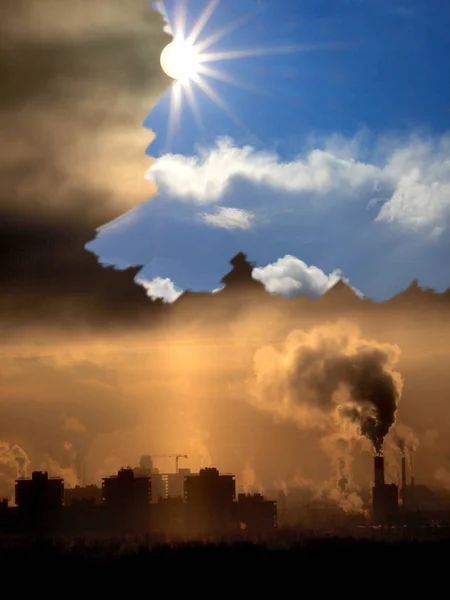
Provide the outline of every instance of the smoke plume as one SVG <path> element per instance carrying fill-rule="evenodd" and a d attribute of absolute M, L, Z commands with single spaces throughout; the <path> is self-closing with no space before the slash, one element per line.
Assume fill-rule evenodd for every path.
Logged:
<path fill-rule="evenodd" d="M 334 469 L 334 474 L 331 481 L 324 486 L 318 486 L 317 496 L 324 495 L 335 502 L 341 508 L 346 512 L 361 512 L 363 508 L 364 503 L 359 494 L 359 488 L 354 481 L 351 467 L 353 460 L 352 452 L 355 445 L 355 440 L 349 439 L 337 433 L 322 438 L 320 443 L 321 447 L 329 457 Z"/>
<path fill-rule="evenodd" d="M 25 452 L 20 446 L 16 445 L 12 446 L 8 443 L 0 441 L 0 499 L 5 498 L 12 502 L 14 494 L 14 484 L 16 479 L 20 477 L 24 477 L 28 475 L 28 469 L 30 464 L 30 460 Z"/>
<path fill-rule="evenodd" d="M 279 418 L 293 420 L 302 428 L 315 428 L 328 432 L 337 431 L 349 439 L 363 436 L 370 441 L 375 452 L 381 452 L 384 439 L 394 422 L 398 403 L 401 395 L 402 381 L 400 374 L 393 369 L 401 352 L 397 346 L 364 339 L 359 328 L 351 323 L 343 321 L 333 324 L 329 323 L 307 331 L 295 330 L 289 334 L 281 351 L 272 346 L 260 348 L 254 356 L 254 374 L 253 400 L 256 405 Z"/>
<path fill-rule="evenodd" d="M 210 436 L 209 432 L 198 428 L 194 428 L 191 433 L 189 456 L 193 458 L 194 462 L 198 462 L 200 464 L 200 468 L 209 467 L 212 465 L 212 461 L 208 446 Z"/>
<path fill-rule="evenodd" d="M 394 441 L 401 454 L 406 457 L 410 471 L 413 473 L 413 457 L 419 445 L 419 439 L 411 427 L 399 423 L 398 422 L 392 432 Z"/>
<path fill-rule="evenodd" d="M 257 485 L 257 480 L 256 473 L 251 463 L 247 461 L 244 466 L 241 477 L 242 488 L 244 493 L 251 493 L 255 492 L 255 489 Z"/>

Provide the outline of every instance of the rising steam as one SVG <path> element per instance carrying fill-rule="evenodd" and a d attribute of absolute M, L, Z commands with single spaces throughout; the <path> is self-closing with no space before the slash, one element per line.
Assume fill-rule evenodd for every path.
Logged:
<path fill-rule="evenodd" d="M 394 422 L 402 387 L 402 377 L 393 368 L 399 357 L 400 349 L 396 346 L 362 338 L 360 329 L 352 323 L 342 322 L 327 324 L 307 331 L 295 330 L 289 334 L 281 350 L 271 346 L 261 348 L 256 353 L 254 359 L 255 378 L 253 388 L 253 400 L 258 407 L 271 413 L 276 417 L 295 421 L 300 427 L 321 429 L 325 432 L 337 431 L 349 439 L 363 436 L 370 441 L 375 452 L 381 452 L 384 439 Z"/>
<path fill-rule="evenodd" d="M 419 439 L 411 427 L 397 423 L 392 433 L 394 442 L 402 455 L 406 457 L 411 474 L 414 472 L 414 456 L 419 444 Z"/>
<path fill-rule="evenodd" d="M 14 481 L 18 478 L 27 476 L 30 464 L 29 458 L 25 451 L 19 446 L 0 441 L 0 500 L 5 497 L 12 502 L 14 494 Z"/>

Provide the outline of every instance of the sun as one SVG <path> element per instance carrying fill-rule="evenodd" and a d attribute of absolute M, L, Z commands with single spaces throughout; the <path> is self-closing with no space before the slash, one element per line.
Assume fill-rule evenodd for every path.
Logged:
<path fill-rule="evenodd" d="M 199 62 L 198 55 L 194 46 L 183 40 L 177 40 L 175 39 L 164 48 L 161 54 L 160 60 L 163 71 L 171 78 L 184 83 L 196 77 L 198 72 Z"/>

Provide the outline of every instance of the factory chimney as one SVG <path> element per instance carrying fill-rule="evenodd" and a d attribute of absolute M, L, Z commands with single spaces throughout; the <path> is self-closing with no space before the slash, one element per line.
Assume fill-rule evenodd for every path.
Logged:
<path fill-rule="evenodd" d="M 407 487 L 406 478 L 406 457 L 402 455 L 401 464 L 401 474 L 402 492 L 401 490 L 402 498 L 402 505 L 404 509 L 406 506 L 406 491 Z"/>
<path fill-rule="evenodd" d="M 374 486 L 379 487 L 384 485 L 384 457 L 380 455 L 376 455 L 374 458 Z"/>

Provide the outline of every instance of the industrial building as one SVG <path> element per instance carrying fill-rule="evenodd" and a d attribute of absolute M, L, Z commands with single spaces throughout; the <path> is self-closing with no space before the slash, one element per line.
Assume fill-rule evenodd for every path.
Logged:
<path fill-rule="evenodd" d="M 377 454 L 374 458 L 374 485 L 372 489 L 373 515 L 373 523 L 377 525 L 394 525 L 398 523 L 399 517 L 398 487 L 394 484 L 389 484 L 385 483 L 384 466 L 384 457 Z"/>
<path fill-rule="evenodd" d="M 402 455 L 401 486 L 400 494 L 402 502 L 401 511 L 401 521 L 403 525 L 409 525 L 446 524 L 450 523 L 450 508 L 448 495 L 445 490 L 441 490 L 441 494 L 436 490 L 431 490 L 428 486 L 421 484 L 416 484 L 413 471 L 412 456 L 410 462 L 410 484 L 407 483 L 406 466 L 406 457 Z"/>

